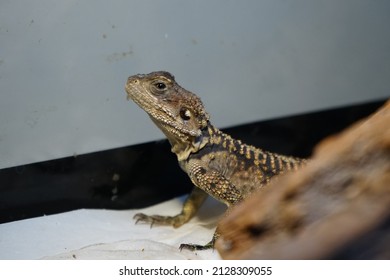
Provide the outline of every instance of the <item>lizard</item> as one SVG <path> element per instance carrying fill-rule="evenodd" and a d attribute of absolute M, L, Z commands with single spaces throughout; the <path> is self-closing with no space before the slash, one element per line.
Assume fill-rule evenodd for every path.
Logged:
<path fill-rule="evenodd" d="M 133 100 L 139 107 L 145 111 L 156 125 L 165 135 L 170 143 L 172 152 L 177 156 L 178 162 L 182 170 L 187 173 L 194 186 L 193 189 L 184 202 L 181 212 L 175 216 L 146 215 L 141 213 L 135 214 L 136 223 L 140 221 L 144 223 L 169 225 L 179 227 L 189 221 L 195 214 L 209 195 L 227 205 L 227 212 L 257 189 L 267 185 L 273 176 L 292 170 L 296 170 L 307 160 L 299 158 L 282 155 L 263 150 L 234 139 L 211 124 L 209 115 L 206 111 L 201 99 L 196 95 L 180 86 L 175 80 L 174 76 L 168 72 L 158 71 L 147 74 L 139 74 L 128 77 L 125 87 L 127 99 Z M 220 235 L 217 228 L 211 241 L 204 245 L 192 244 L 181 244 L 179 249 L 200 250 L 213 248 L 215 242 Z"/>

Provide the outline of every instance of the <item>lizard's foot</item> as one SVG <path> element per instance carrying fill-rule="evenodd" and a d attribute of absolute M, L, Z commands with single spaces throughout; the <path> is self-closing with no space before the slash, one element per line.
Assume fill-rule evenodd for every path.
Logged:
<path fill-rule="evenodd" d="M 150 224 L 151 228 L 154 224 L 165 225 L 171 225 L 175 227 L 178 227 L 183 224 L 181 219 L 177 216 L 171 217 L 171 216 L 151 215 L 150 216 L 142 213 L 138 213 L 132 218 L 136 220 L 136 225 L 138 222 L 142 222 Z"/>
<path fill-rule="evenodd" d="M 214 249 L 214 240 L 211 241 L 205 245 L 191 244 L 181 244 L 179 248 L 180 250 L 184 249 L 192 251 L 203 250 Z"/>

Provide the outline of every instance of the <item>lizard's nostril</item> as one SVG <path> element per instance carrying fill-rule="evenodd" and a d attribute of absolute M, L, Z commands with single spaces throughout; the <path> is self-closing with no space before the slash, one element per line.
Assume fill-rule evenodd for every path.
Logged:
<path fill-rule="evenodd" d="M 130 84 L 138 84 L 139 83 L 139 79 L 134 77 L 135 76 L 131 76 L 130 78 L 129 76 L 127 83 Z"/>

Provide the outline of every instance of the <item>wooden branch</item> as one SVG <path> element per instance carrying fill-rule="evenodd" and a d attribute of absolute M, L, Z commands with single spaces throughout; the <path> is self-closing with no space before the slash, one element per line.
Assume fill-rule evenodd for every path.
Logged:
<path fill-rule="evenodd" d="M 335 258 L 342 256 L 349 258 L 365 257 L 363 250 L 376 245 L 377 251 L 368 258 L 390 258 L 390 109 L 390 100 L 381 109 L 370 117 L 357 123 L 338 135 L 327 138 L 318 145 L 312 158 L 306 166 L 296 172 L 280 176 L 233 209 L 219 224 L 219 230 L 221 237 L 217 242 L 216 246 L 222 257 L 228 259 L 316 259 Z M 350 255 L 345 255 L 346 250 L 353 248 L 360 251 Z M 379 231 L 385 238 L 373 238 Z M 367 240 L 371 242 L 368 247 L 363 245 Z"/>

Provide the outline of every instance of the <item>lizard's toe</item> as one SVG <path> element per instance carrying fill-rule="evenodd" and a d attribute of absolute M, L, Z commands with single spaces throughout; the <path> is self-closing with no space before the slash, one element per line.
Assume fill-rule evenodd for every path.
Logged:
<path fill-rule="evenodd" d="M 196 251 L 212 249 L 214 248 L 214 243 L 213 243 L 210 242 L 205 245 L 193 244 L 181 244 L 179 247 L 180 251 L 184 249 L 192 251 Z"/>
<path fill-rule="evenodd" d="M 134 215 L 133 219 L 137 220 L 136 221 L 135 223 L 141 222 L 149 224 L 152 226 L 155 224 L 168 225 L 172 224 L 172 217 L 167 216 L 153 215 L 149 215 L 151 216 L 141 213 L 136 213 L 138 214 Z"/>

